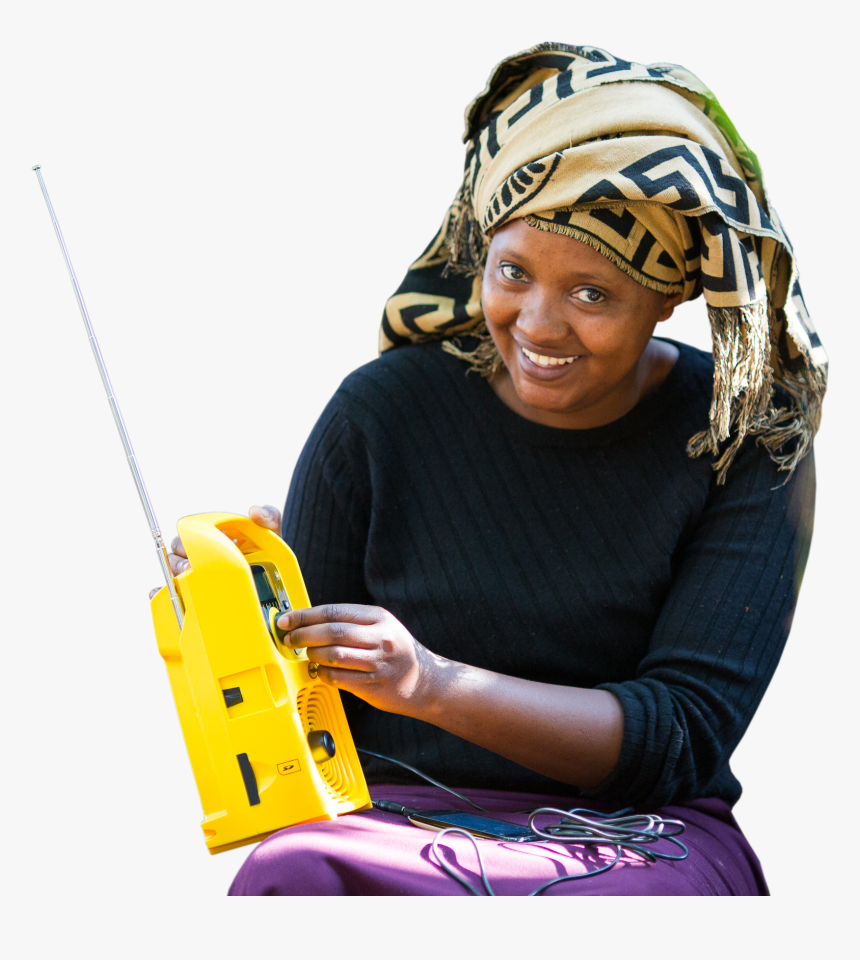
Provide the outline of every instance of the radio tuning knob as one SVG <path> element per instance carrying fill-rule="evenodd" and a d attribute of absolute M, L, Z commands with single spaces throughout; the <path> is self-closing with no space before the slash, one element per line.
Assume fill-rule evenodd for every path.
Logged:
<path fill-rule="evenodd" d="M 277 626 L 277 619 L 285 612 L 276 608 L 270 608 L 268 613 L 270 633 L 283 645 L 288 632 L 281 629 Z"/>
<path fill-rule="evenodd" d="M 330 733 L 324 730 L 311 730 L 307 738 L 312 757 L 317 764 L 322 764 L 334 757 L 336 750 L 334 741 Z"/>

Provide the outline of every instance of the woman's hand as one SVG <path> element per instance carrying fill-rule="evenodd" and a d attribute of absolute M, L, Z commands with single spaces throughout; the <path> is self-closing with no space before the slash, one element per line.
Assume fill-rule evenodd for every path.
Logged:
<path fill-rule="evenodd" d="M 568 687 L 507 676 L 440 657 L 421 645 L 393 615 L 381 607 L 341 603 L 291 611 L 278 617 L 278 627 L 288 632 L 285 643 L 294 648 L 305 648 L 309 660 L 319 665 L 319 676 L 331 685 L 354 694 L 378 709 L 423 720 L 538 772 L 584 789 L 598 786 L 618 763 L 623 736 L 624 713 L 618 700 L 608 691 Z"/>
<path fill-rule="evenodd" d="M 249 517 L 260 526 L 280 534 L 281 520 L 281 513 L 277 508 L 270 505 L 264 506 L 252 506 L 249 511 Z M 168 559 L 172 574 L 176 576 L 191 567 L 184 547 L 178 535 L 171 543 L 172 553 L 168 553 Z M 155 587 L 148 593 L 151 600 L 162 587 Z"/>
<path fill-rule="evenodd" d="M 277 626 L 288 632 L 284 642 L 292 648 L 304 648 L 310 661 L 319 665 L 319 677 L 338 688 L 353 693 L 373 706 L 388 712 L 409 715 L 421 714 L 432 700 L 441 668 L 448 662 L 425 649 L 391 613 L 380 607 L 344 603 L 326 605 L 292 611 L 279 617 Z"/>

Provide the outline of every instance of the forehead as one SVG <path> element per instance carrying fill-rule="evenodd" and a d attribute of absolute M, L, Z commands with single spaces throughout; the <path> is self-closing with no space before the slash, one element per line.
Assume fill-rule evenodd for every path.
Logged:
<path fill-rule="evenodd" d="M 539 229 L 531 226 L 522 219 L 515 219 L 497 230 L 492 235 L 489 254 L 489 258 L 512 257 L 530 270 L 558 274 L 585 274 L 608 283 L 633 284 L 638 287 L 638 283 L 626 274 L 594 248 L 572 237 Z"/>

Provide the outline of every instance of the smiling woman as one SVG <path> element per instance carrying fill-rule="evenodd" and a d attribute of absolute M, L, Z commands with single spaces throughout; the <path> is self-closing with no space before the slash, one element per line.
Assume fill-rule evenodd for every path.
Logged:
<path fill-rule="evenodd" d="M 662 383 L 679 356 L 675 346 L 651 339 L 657 323 L 668 319 L 681 296 L 662 294 L 642 286 L 589 246 L 571 237 L 534 229 L 522 220 L 515 220 L 496 231 L 490 244 L 482 289 L 484 320 L 504 363 L 489 382 L 504 403 L 525 418 L 551 426 L 578 429 L 595 427 L 617 420 Z"/>
<path fill-rule="evenodd" d="M 825 357 L 805 310 L 790 247 L 764 192 L 757 163 L 707 88 L 683 67 L 631 64 L 598 49 L 545 43 L 501 63 L 468 111 L 465 180 L 439 232 L 385 307 L 379 359 L 348 376 L 320 418 L 298 462 L 284 511 L 254 508 L 255 521 L 281 531 L 301 562 L 314 608 L 284 614 L 278 621 L 293 646 L 307 649 L 322 678 L 341 690 L 356 743 L 374 754 L 365 768 L 374 798 L 425 809 L 452 805 L 437 790 L 411 785 L 379 753 L 416 766 L 512 821 L 524 807 L 589 805 L 606 812 L 623 804 L 684 820 L 690 855 L 680 863 L 627 857 L 583 882 L 554 884 L 547 894 L 766 894 L 760 865 L 730 813 L 742 790 L 728 764 L 776 668 L 791 622 L 809 547 L 815 491 L 811 450 L 825 387 Z M 283 830 L 256 847 L 230 888 L 233 895 L 448 894 L 463 892 L 428 859 L 424 835 L 393 814 L 376 811 Z M 540 857 L 488 843 L 491 872 L 505 894 L 524 894 L 559 874 L 578 879 L 598 864 L 549 844 Z M 705 292 L 715 356 L 652 336 L 676 304 Z"/>

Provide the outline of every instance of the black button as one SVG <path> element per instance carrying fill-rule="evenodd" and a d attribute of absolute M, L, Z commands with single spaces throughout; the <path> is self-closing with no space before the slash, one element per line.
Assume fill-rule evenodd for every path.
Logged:
<path fill-rule="evenodd" d="M 226 706 L 231 707 L 243 702 L 243 696 L 239 687 L 235 687 L 222 690 Z"/>

